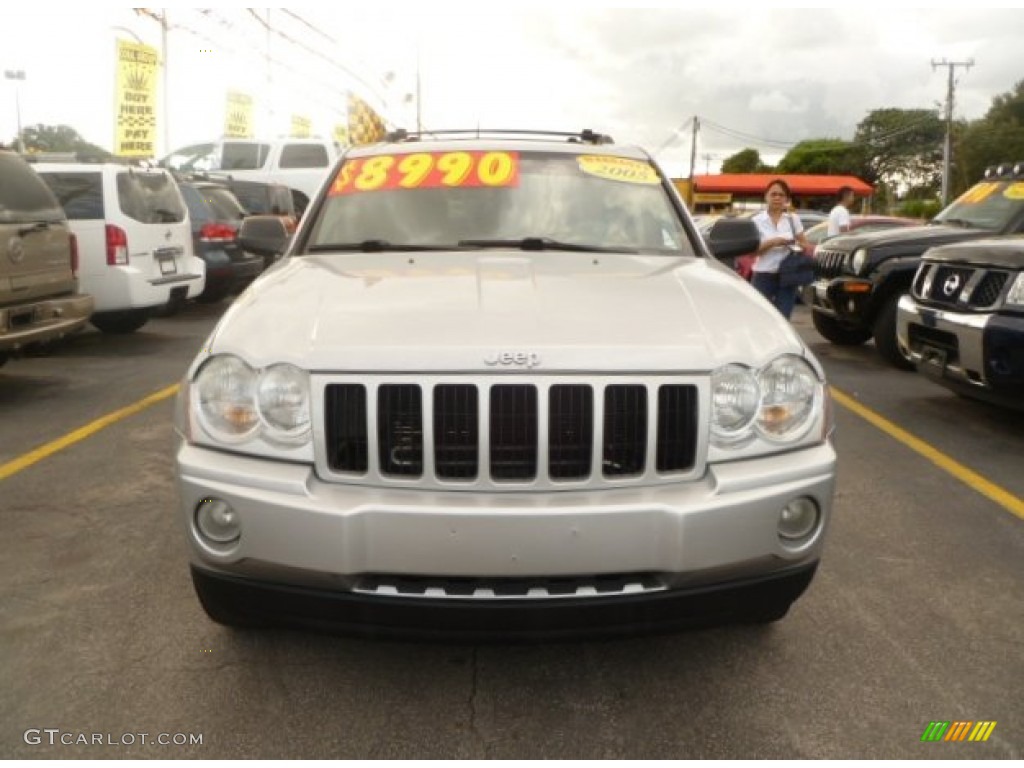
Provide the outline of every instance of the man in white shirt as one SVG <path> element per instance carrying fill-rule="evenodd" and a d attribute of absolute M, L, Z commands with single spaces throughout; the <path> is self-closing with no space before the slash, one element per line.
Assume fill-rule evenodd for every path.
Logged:
<path fill-rule="evenodd" d="M 839 201 L 829 213 L 827 236 L 830 238 L 850 230 L 850 217 L 849 208 L 853 203 L 855 199 L 854 191 L 849 186 L 844 186 L 838 192 Z"/>

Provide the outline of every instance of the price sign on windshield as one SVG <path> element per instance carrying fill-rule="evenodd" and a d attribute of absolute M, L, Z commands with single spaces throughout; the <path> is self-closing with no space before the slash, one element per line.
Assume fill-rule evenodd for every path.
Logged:
<path fill-rule="evenodd" d="M 494 151 L 460 151 L 456 152 L 429 152 L 352 158 L 342 166 L 329 191 L 330 196 L 386 190 L 437 188 L 452 188 L 513 187 L 519 184 L 519 156 L 517 152 Z"/>

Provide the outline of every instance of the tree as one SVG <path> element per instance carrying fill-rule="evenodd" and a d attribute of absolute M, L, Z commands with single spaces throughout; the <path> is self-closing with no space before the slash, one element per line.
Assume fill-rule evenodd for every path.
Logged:
<path fill-rule="evenodd" d="M 871 111 L 857 126 L 854 142 L 865 158 L 865 180 L 870 182 L 883 181 L 894 189 L 925 186 L 937 190 L 941 188 L 942 160 L 945 127 L 936 110 L 884 108 Z"/>
<path fill-rule="evenodd" d="M 723 173 L 756 173 L 771 172 L 771 167 L 765 165 L 762 161 L 757 149 L 747 148 L 727 158 L 723 161 L 721 169 Z"/>
<path fill-rule="evenodd" d="M 75 152 L 84 160 L 105 160 L 111 157 L 110 153 L 98 146 L 88 142 L 70 126 L 65 125 L 49 126 L 40 124 L 23 128 L 22 137 L 27 152 Z"/>
<path fill-rule="evenodd" d="M 954 151 L 955 169 L 953 191 L 958 194 L 981 178 L 986 167 L 1006 162 L 1016 162 L 1024 160 L 1024 79 L 1009 92 L 996 96 L 984 118 L 958 126 Z"/>
<path fill-rule="evenodd" d="M 792 147 L 782 159 L 776 169 L 781 173 L 797 173 L 812 174 L 865 176 L 868 169 L 863 154 L 857 146 L 849 142 L 838 139 L 812 139 L 803 141 Z"/>

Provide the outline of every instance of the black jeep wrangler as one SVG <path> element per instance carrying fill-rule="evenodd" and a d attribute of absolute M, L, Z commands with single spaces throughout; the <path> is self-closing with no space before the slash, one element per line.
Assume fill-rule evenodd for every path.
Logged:
<path fill-rule="evenodd" d="M 933 246 L 1000 235 L 1024 232 L 1024 163 L 988 169 L 984 179 L 962 195 L 927 225 L 843 236 L 827 241 L 817 252 L 816 281 L 805 289 L 804 300 L 812 309 L 814 326 L 822 336 L 834 344 L 851 346 L 861 344 L 873 337 L 882 357 L 897 367 L 911 369 L 913 365 L 899 345 L 897 338 L 897 307 L 901 296 L 908 294 L 922 254 Z"/>

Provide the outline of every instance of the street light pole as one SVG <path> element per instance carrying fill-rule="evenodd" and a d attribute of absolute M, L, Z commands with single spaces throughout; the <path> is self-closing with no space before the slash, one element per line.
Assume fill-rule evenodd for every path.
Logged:
<path fill-rule="evenodd" d="M 22 126 L 20 110 L 20 93 L 19 82 L 24 82 L 26 78 L 24 70 L 5 70 L 4 75 L 6 79 L 15 81 L 16 120 L 17 126 L 17 143 L 19 153 L 25 154 L 25 147 L 22 134 Z"/>

